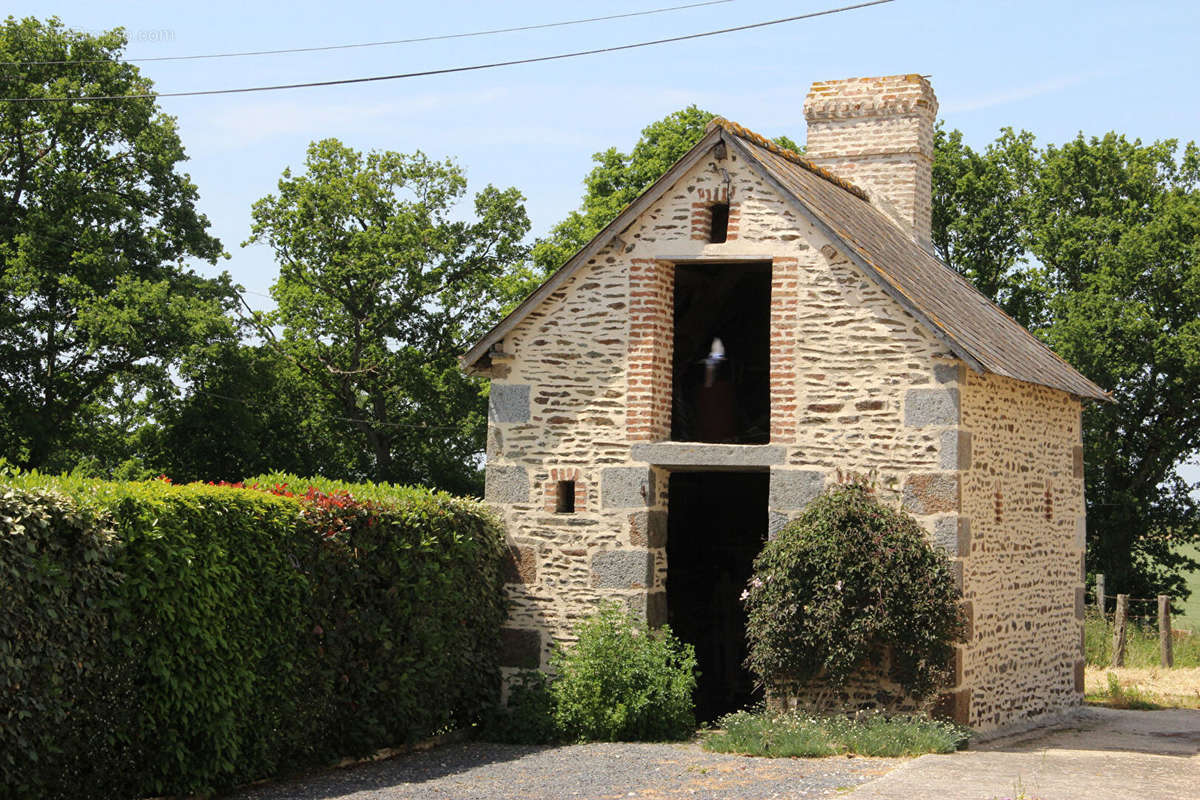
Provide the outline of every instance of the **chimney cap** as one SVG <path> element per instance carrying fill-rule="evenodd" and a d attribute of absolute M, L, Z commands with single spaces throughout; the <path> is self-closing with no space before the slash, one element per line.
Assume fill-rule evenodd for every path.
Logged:
<path fill-rule="evenodd" d="M 813 82 L 804 103 L 805 118 L 809 121 L 922 114 L 932 118 L 936 115 L 938 104 L 932 88 L 926 77 L 915 73 L 901 75 L 854 78 Z"/>

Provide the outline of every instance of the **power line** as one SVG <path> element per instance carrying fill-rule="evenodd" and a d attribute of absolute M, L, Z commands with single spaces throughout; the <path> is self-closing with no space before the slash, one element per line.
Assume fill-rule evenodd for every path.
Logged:
<path fill-rule="evenodd" d="M 705 0 L 705 1 L 641 11 L 546 23 L 452 34 L 432 35 L 413 38 L 346 44 L 295 48 L 173 56 L 114 59 L 122 63 L 138 63 L 229 58 L 329 51 L 386 46 L 458 39 L 579 25 L 612 20 L 645 16 L 735 2 L 735 0 Z M 73 60 L 56 60 L 0 62 L 2 66 L 107 63 L 107 59 Z"/>
<path fill-rule="evenodd" d="M 722 35 L 839 13 L 889 3 L 895 0 L 871 0 L 867 2 L 827 10 L 709 31 L 623 45 L 551 55 L 465 66 L 379 76 L 227 89 L 116 95 L 49 97 L 0 98 L 7 102 L 66 102 L 184 97 L 239 94 L 247 93 L 368 83 L 474 71 L 617 52 Z"/>

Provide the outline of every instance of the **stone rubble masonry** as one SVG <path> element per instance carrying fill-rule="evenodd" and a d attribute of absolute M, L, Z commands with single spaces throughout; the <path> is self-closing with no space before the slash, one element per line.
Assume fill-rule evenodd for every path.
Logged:
<path fill-rule="evenodd" d="M 666 620 L 668 488 L 672 469 L 770 470 L 769 507 L 761 524 L 776 532 L 824 488 L 846 480 L 867 479 L 886 503 L 909 509 L 951 560 L 972 633 L 956 654 L 957 683 L 942 700 L 949 713 L 987 730 L 1080 702 L 1074 687 L 1082 628 L 1074 615 L 1084 531 L 1078 400 L 1061 392 L 971 371 L 791 206 L 776 190 L 731 152 L 707 155 L 510 331 L 492 358 L 486 498 L 503 518 L 513 550 L 506 576 L 511 611 L 505 640 L 506 676 L 523 663 L 545 668 L 555 644 L 570 644 L 572 627 L 606 600 L 616 600 L 656 625 Z M 671 442 L 674 268 L 678 263 L 771 263 L 770 444 L 738 446 Z M 820 122 L 883 132 L 890 125 L 905 142 L 916 141 L 914 116 L 933 115 L 919 82 L 905 80 L 876 101 L 852 101 L 844 91 L 819 112 Z M 720 244 L 693 237 L 696 209 L 729 198 L 737 235 Z M 577 481 L 576 513 L 555 513 L 550 501 L 560 479 Z M 897 123 L 856 113 L 867 108 L 898 110 Z"/>
<path fill-rule="evenodd" d="M 972 634 L 964 653 L 964 685 L 970 687 L 970 724 L 982 731 L 1006 727 L 1063 711 L 1081 703 L 1082 696 L 1075 677 L 1082 664 L 1080 602 L 1084 585 L 1079 565 L 1083 554 L 1084 484 L 1073 468 L 1073 451 L 1081 444 L 1081 401 L 1063 392 L 995 375 L 967 372 L 962 389 L 962 424 L 971 434 L 971 463 L 962 474 L 962 518 L 969 521 L 969 556 L 965 559 L 964 596 L 972 611 Z M 1045 516 L 1047 491 L 1052 500 L 1050 519 Z"/>
<path fill-rule="evenodd" d="M 504 575 L 506 583 L 532 584 L 536 582 L 538 561 L 537 548 L 532 546 L 524 546 L 513 544 L 508 547 L 508 553 L 504 565 Z"/>
<path fill-rule="evenodd" d="M 537 560 L 534 581 L 509 582 L 512 628 L 540 630 L 543 666 L 554 642 L 570 642 L 570 627 L 608 597 L 659 621 L 665 619 L 667 487 L 671 468 L 771 469 L 773 501 L 765 524 L 776 526 L 800 513 L 811 498 L 840 474 L 872 476 L 887 499 L 899 503 L 907 475 L 940 471 L 944 427 L 905 425 L 905 396 L 908 389 L 956 390 L 957 364 L 935 338 L 796 213 L 777 192 L 733 155 L 700 162 L 633 224 L 520 323 L 504 340 L 501 376 L 493 367 L 488 443 L 487 498 L 501 512 L 514 545 L 531 549 Z M 759 447 L 670 442 L 674 264 L 728 258 L 772 263 L 771 333 L 771 443 Z M 707 202 L 725 188 L 721 169 L 728 173 L 739 220 L 738 239 L 720 245 L 691 239 L 692 202 Z M 549 501 L 559 481 L 571 479 L 588 492 L 573 514 L 553 513 Z M 633 552 L 649 553 L 652 574 L 645 576 Z M 941 511 L 922 518 L 931 534 Z"/>
<path fill-rule="evenodd" d="M 922 246 L 930 248 L 931 228 L 933 135 L 938 103 L 929 82 L 917 74 L 814 82 L 803 105 L 808 127 L 806 156 L 817 164 L 862 187 L 875 200 L 879 196 L 894 208 L 902 227 Z"/>

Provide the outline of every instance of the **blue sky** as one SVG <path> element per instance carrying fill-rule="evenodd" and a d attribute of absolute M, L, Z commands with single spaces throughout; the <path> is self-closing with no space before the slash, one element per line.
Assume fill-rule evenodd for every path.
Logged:
<path fill-rule="evenodd" d="M 162 109 L 177 117 L 201 205 L 232 258 L 219 264 L 251 293 L 248 299 L 265 307 L 276 268 L 265 246 L 244 247 L 252 202 L 272 191 L 284 166 L 298 166 L 309 141 L 334 136 L 359 149 L 422 150 L 433 156 L 453 156 L 466 168 L 473 190 L 485 185 L 516 186 L 525 194 L 534 234 L 544 233 L 578 203 L 592 153 L 613 145 L 627 151 L 644 125 L 693 102 L 769 136 L 783 134 L 804 141 L 803 98 L 813 80 L 915 72 L 931 76 L 946 126 L 962 130 L 969 144 L 982 148 L 1005 126 L 1029 129 L 1044 143 L 1115 130 L 1143 140 L 1200 138 L 1200 58 L 1197 54 L 1200 4 L 1189 2 L 1122 2 L 897 0 L 889 4 L 747 32 L 608 55 L 426 78 L 284 92 L 161 100 Z M 130 36 L 129 58 L 327 45 L 424 36 L 542 23 L 676 5 L 687 0 L 593 0 L 585 4 L 532 0 L 369 3 L 298 0 L 285 5 L 223 2 L 9 2 L 7 14 L 59 17 L 72 28 L 100 30 L 122 25 Z M 147 62 L 141 67 L 163 92 L 390 74 L 596 48 L 744 24 L 836 7 L 851 0 L 734 0 L 706 7 L 623 20 L 495 36 L 317 53 L 216 60 Z"/>

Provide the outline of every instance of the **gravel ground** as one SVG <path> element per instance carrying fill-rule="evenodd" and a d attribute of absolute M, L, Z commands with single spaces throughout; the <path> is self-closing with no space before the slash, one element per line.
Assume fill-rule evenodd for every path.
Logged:
<path fill-rule="evenodd" d="M 434 798 L 438 800 L 528 800 L 532 798 L 727 798 L 731 800 L 797 799 L 833 797 L 883 774 L 899 764 L 903 759 L 836 757 L 816 759 L 767 759 L 708 753 L 697 744 L 592 744 L 557 747 L 532 747 L 471 742 L 443 746 L 435 749 L 242 790 L 229 796 L 248 800 L 356 798 Z"/>

